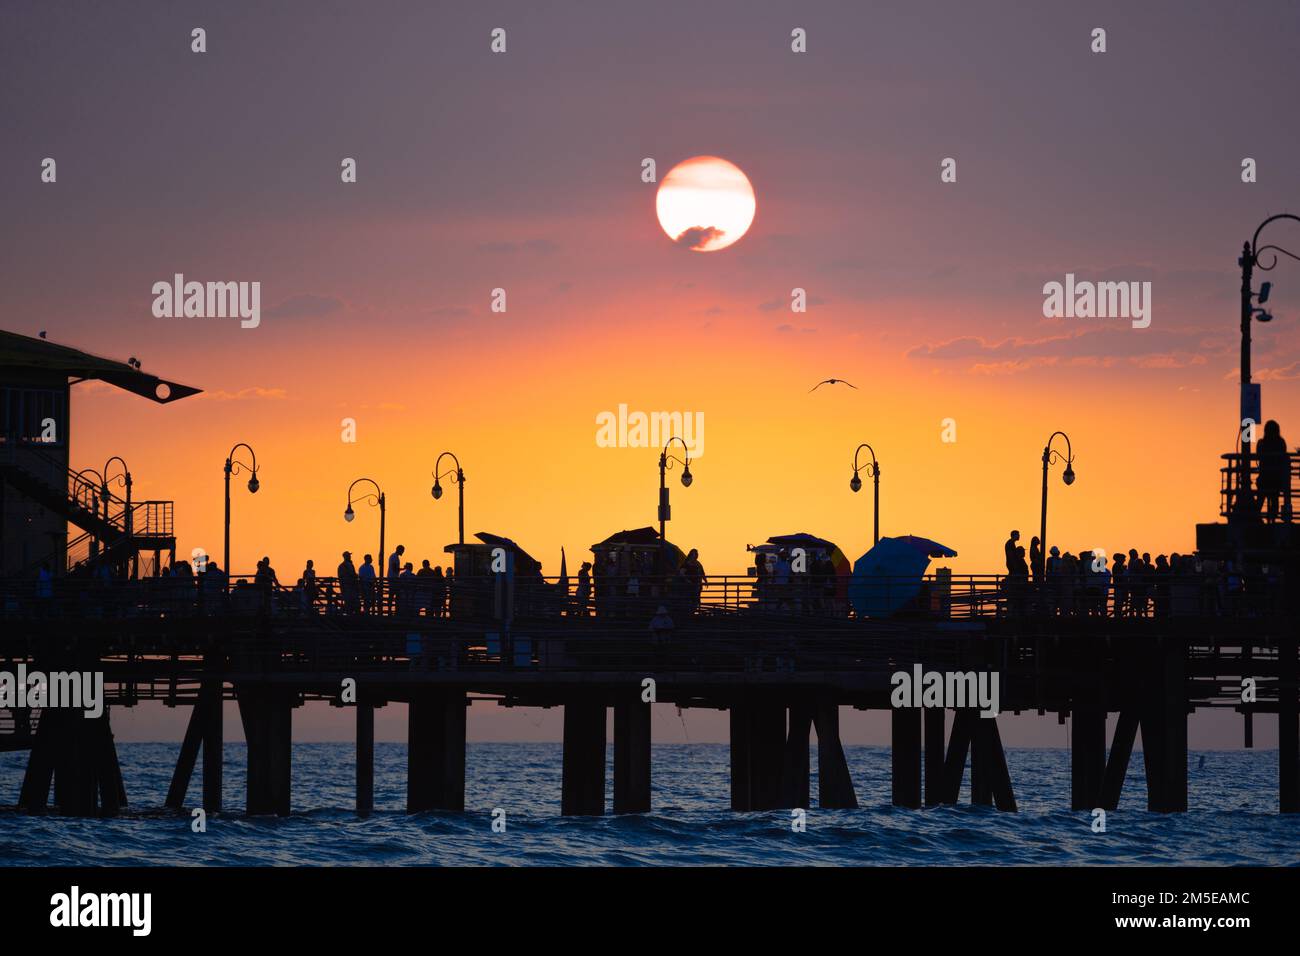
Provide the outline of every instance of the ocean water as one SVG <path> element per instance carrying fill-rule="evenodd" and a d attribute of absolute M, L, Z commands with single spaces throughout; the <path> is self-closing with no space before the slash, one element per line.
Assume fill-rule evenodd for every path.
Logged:
<path fill-rule="evenodd" d="M 1189 755 L 1190 811 L 1185 814 L 1148 814 L 1140 753 L 1135 753 L 1119 810 L 1107 814 L 1106 833 L 1093 833 L 1091 813 L 1069 811 L 1069 752 L 1064 750 L 1008 750 L 1007 757 L 1019 807 L 1017 814 L 963 805 L 915 811 L 890 806 L 890 756 L 887 747 L 846 747 L 860 806 L 857 810 L 817 810 L 816 757 L 806 833 L 792 832 L 790 810 L 740 813 L 729 810 L 729 748 L 718 744 L 655 745 L 653 752 L 653 813 L 580 819 L 560 817 L 561 750 L 558 744 L 470 744 L 467 749 L 466 812 L 405 814 L 405 744 L 376 744 L 374 814 L 363 820 L 354 813 L 355 752 L 349 743 L 294 744 L 292 814 L 286 818 L 243 816 L 245 745 L 225 745 L 224 814 L 209 818 L 207 833 L 192 833 L 189 815 L 162 809 L 178 745 L 127 743 L 118 747 L 131 806 L 116 820 L 83 820 L 14 811 L 27 753 L 0 754 L 0 862 L 6 865 L 871 865 L 1084 865 L 1123 864 L 1296 865 L 1300 860 L 1300 817 L 1278 815 L 1276 751 L 1209 752 Z M 506 832 L 491 832 L 493 809 L 505 810 Z M 192 806 L 202 791 L 197 767 L 189 795 Z M 612 772 L 612 747 L 607 772 L 607 800 Z"/>

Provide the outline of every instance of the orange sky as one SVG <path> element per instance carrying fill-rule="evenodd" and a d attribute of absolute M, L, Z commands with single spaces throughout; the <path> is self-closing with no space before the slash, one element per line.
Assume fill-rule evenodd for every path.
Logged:
<path fill-rule="evenodd" d="M 595 416 L 618 409 L 704 413 L 706 442 L 690 490 L 674 483 L 671 539 L 699 551 L 710 574 L 744 572 L 746 544 L 802 529 L 836 540 L 853 559 L 870 543 L 870 495 L 847 490 L 854 447 L 869 441 L 882 459 L 882 532 L 925 534 L 956 549 L 955 572 L 997 572 L 1008 529 L 1037 533 L 1041 445 L 1056 428 L 1073 438 L 1078 481 L 1067 489 L 1053 470 L 1048 541 L 1069 549 L 1190 550 L 1196 522 L 1216 519 L 1219 456 L 1235 445 L 1238 249 L 1263 218 L 1295 205 L 1300 135 L 1286 117 L 1295 78 L 1294 8 L 1278 5 L 1274 31 L 1219 9 L 1112 8 L 1112 53 L 1089 53 L 1090 21 L 1064 8 L 1037 15 L 955 6 L 940 32 L 920 7 L 809 11 L 810 54 L 787 53 L 787 12 L 716 4 L 643 24 L 595 7 L 576 23 L 534 8 L 512 10 L 510 54 L 493 59 L 484 41 L 494 23 L 478 8 L 410 10 L 401 30 L 350 9 L 310 21 L 271 6 L 252 18 L 212 11 L 213 52 L 201 58 L 173 40 L 191 27 L 180 12 L 126 25 L 106 9 L 54 24 L 36 17 L 0 40 L 0 59 L 22 80 L 0 91 L 9 137 L 0 158 L 2 325 L 121 359 L 138 355 L 146 370 L 206 391 L 164 408 L 100 385 L 74 389 L 73 465 L 94 468 L 116 453 L 131 464 L 138 498 L 174 499 L 180 549 L 221 554 L 222 460 L 237 440 L 258 450 L 262 491 L 234 496 L 234 571 L 248 572 L 263 553 L 290 583 L 309 557 L 331 572 L 344 548 L 360 553 L 378 546 L 374 511 L 343 523 L 346 485 L 361 474 L 379 479 L 390 498 L 389 543 L 439 564 L 456 531 L 455 492 L 433 502 L 429 474 L 438 451 L 456 451 L 468 475 L 467 530 L 510 535 L 557 574 L 562 545 L 574 570 L 592 543 L 619 529 L 656 523 L 657 449 L 598 448 Z M 753 181 L 758 209 L 750 233 L 729 249 L 701 255 L 675 247 L 655 221 L 655 184 L 640 181 L 643 158 L 655 158 L 660 175 L 696 154 L 726 157 Z M 1287 260 L 1274 273 L 1273 324 L 1256 328 L 1256 377 L 1290 444 L 1300 435 L 1300 270 Z M 1125 319 L 1044 319 L 1042 286 L 1069 273 L 1084 279 L 1152 282 L 1152 326 L 1134 330 Z M 263 321 L 153 318 L 151 286 L 179 272 L 196 281 L 261 281 Z M 40 183 L 39 162 L 58 158 L 58 183 Z M 358 182 L 340 182 L 341 158 L 357 158 Z M 1259 161 L 1258 182 L 1240 181 L 1242 156 Z M 342 418 L 357 419 L 358 442 L 340 441 Z M 489 311 L 492 289 L 507 290 L 508 312 Z M 1240 96 L 1241 63 L 1251 64 L 1253 96 Z M 789 311 L 794 287 L 808 292 L 807 313 Z M 940 182 L 943 158 L 957 159 L 957 182 Z M 942 419 L 956 419 L 957 443 L 941 442 Z M 807 392 L 828 376 L 858 385 Z M 1284 223 L 1272 239 L 1300 245 Z"/>

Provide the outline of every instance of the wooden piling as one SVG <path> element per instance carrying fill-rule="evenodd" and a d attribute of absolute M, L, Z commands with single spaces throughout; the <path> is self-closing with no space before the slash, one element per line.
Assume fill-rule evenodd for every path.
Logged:
<path fill-rule="evenodd" d="M 238 705 L 247 745 L 246 811 L 249 815 L 266 814 L 288 815 L 290 811 L 292 696 L 282 689 L 255 684 L 238 687 Z"/>
<path fill-rule="evenodd" d="M 1278 745 L 1279 761 L 1279 808 L 1281 813 L 1300 813 L 1300 703 L 1297 696 L 1300 689 L 1297 685 L 1297 639 L 1293 634 L 1280 639 L 1278 647 L 1279 665 L 1278 669 L 1279 721 Z"/>
<path fill-rule="evenodd" d="M 786 731 L 786 715 L 784 706 L 768 697 L 754 694 L 733 702 L 730 709 L 732 794 L 732 809 L 742 811 L 767 810 L 779 808 L 782 802 L 782 778 L 785 761 Z"/>
<path fill-rule="evenodd" d="M 359 814 L 364 816 L 372 813 L 374 802 L 374 730 L 375 706 L 360 699 L 356 705 L 356 807 Z"/>
<path fill-rule="evenodd" d="M 944 764 L 943 785 L 943 803 L 951 805 L 958 802 L 968 754 L 973 738 L 974 722 L 980 719 L 976 711 L 964 708 L 955 710 L 954 717 Z"/>
<path fill-rule="evenodd" d="M 562 775 L 562 816 L 603 816 L 605 803 L 606 723 L 606 706 L 603 700 L 589 692 L 577 693 L 564 704 Z"/>
<path fill-rule="evenodd" d="M 464 811 L 466 700 L 464 690 L 436 689 L 413 691 L 408 710 L 408 813 L 436 810 Z"/>
<path fill-rule="evenodd" d="M 1111 811 L 1118 808 L 1127 771 L 1129 765 L 1139 723 L 1137 711 L 1130 708 L 1119 713 L 1104 773 L 1100 800 L 1098 804 L 1104 810 Z"/>
<path fill-rule="evenodd" d="M 1071 805 L 1073 810 L 1091 810 L 1101 805 L 1102 787 L 1106 764 L 1106 711 L 1091 701 L 1076 700 L 1072 715 L 1071 740 Z"/>
<path fill-rule="evenodd" d="M 54 773 L 58 730 L 54 721 L 46 721 L 52 712 L 46 711 L 42 716 L 34 738 L 20 792 L 19 808 L 28 812 L 42 812 L 47 809 L 51 785 Z"/>
<path fill-rule="evenodd" d="M 922 712 L 920 708 L 910 707 L 895 707 L 891 713 L 892 799 L 894 807 L 921 808 L 922 764 Z"/>
<path fill-rule="evenodd" d="M 810 802 L 810 737 L 813 721 L 812 706 L 799 700 L 789 706 L 788 727 L 783 761 L 780 804 L 785 809 L 808 809 Z"/>
<path fill-rule="evenodd" d="M 943 777 L 945 753 L 945 734 L 946 712 L 943 708 L 925 708 L 923 719 L 924 741 L 924 791 L 925 803 L 927 807 L 940 805 L 944 802 Z"/>
<path fill-rule="evenodd" d="M 647 813 L 651 808 L 651 703 L 642 701 L 638 691 L 617 701 L 614 707 L 614 758 L 613 813 Z"/>
<path fill-rule="evenodd" d="M 818 755 L 819 807 L 823 809 L 857 809 L 858 803 L 841 741 L 839 727 L 839 705 L 832 699 L 822 699 L 817 702 L 813 714 L 818 743 Z"/>
<path fill-rule="evenodd" d="M 223 747 L 223 695 L 220 681 L 206 682 L 200 692 L 200 700 L 195 706 L 201 709 L 203 726 L 202 766 L 203 776 L 203 809 L 209 813 L 220 813 L 222 806 Z"/>
<path fill-rule="evenodd" d="M 196 703 L 191 709 L 191 714 L 165 802 L 167 809 L 182 810 L 203 739 L 205 711 L 201 703 Z"/>

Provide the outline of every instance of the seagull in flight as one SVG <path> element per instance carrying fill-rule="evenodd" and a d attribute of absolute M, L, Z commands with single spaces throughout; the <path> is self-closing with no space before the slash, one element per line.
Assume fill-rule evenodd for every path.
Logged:
<path fill-rule="evenodd" d="M 844 380 L 833 378 L 821 381 L 810 390 L 810 393 L 815 391 L 823 385 L 828 384 L 843 384 L 847 385 L 851 388 L 857 389 L 857 387 Z"/>

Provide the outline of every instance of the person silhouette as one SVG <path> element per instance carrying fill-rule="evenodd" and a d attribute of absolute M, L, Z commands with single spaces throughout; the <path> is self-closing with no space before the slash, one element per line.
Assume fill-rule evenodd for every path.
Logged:
<path fill-rule="evenodd" d="M 1290 469 L 1290 457 L 1277 420 L 1270 420 L 1265 423 L 1264 434 L 1258 443 L 1257 454 L 1259 465 L 1257 484 L 1258 490 L 1266 505 L 1269 523 L 1277 521 L 1279 517 L 1279 498 L 1283 501 L 1280 517 L 1282 521 L 1289 522 L 1292 515 Z"/>
<path fill-rule="evenodd" d="M 1010 531 L 1008 540 L 1004 543 L 1005 563 L 1009 575 L 1014 573 L 1016 551 L 1020 537 L 1020 532 L 1017 530 Z"/>

